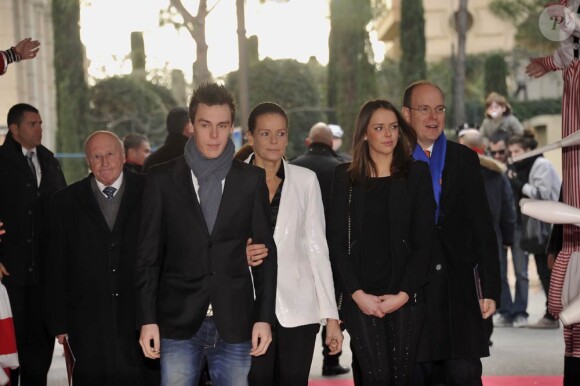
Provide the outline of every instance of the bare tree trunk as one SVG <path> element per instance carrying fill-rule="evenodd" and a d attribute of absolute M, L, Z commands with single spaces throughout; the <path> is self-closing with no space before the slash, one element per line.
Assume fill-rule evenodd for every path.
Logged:
<path fill-rule="evenodd" d="M 468 0 L 460 0 L 456 20 L 456 29 L 458 38 L 457 47 L 458 47 L 457 52 L 454 69 L 453 90 L 453 96 L 454 126 L 456 127 L 465 122 L 466 117 L 465 108 L 465 66 L 466 56 L 465 49 L 466 45 L 467 23 L 468 19 L 467 6 Z"/>
<path fill-rule="evenodd" d="M 196 43 L 196 60 L 193 65 L 193 84 L 195 85 L 212 80 L 212 76 L 208 68 L 207 59 L 207 54 L 208 46 L 206 40 L 205 21 L 208 14 L 207 4 L 207 0 L 200 0 L 197 15 L 193 16 L 184 6 L 182 0 L 170 0 L 171 5 L 176 8 L 176 9 L 184 19 L 184 25 Z"/>
<path fill-rule="evenodd" d="M 239 62 L 238 78 L 239 80 L 239 99 L 238 103 L 240 112 L 240 125 L 244 132 L 247 128 L 247 122 L 249 114 L 249 97 L 248 74 L 248 55 L 245 25 L 245 0 L 236 0 L 237 12 L 238 30 L 237 28 L 238 38 Z"/>

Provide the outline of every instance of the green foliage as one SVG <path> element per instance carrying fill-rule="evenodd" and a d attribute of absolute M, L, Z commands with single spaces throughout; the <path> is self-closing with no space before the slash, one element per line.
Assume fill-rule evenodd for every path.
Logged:
<path fill-rule="evenodd" d="M 490 54 L 485 61 L 484 71 L 485 77 L 484 76 L 485 93 L 486 95 L 492 92 L 496 92 L 504 96 L 507 96 L 507 85 L 506 81 L 507 73 L 507 66 L 503 53 L 497 53 L 495 54 Z"/>
<path fill-rule="evenodd" d="M 343 140 L 343 151 L 349 148 L 354 122 L 362 104 L 370 98 L 376 95 L 376 82 L 373 55 L 368 32 L 366 28 L 372 17 L 370 0 L 330 0 L 330 15 L 331 28 L 329 40 L 328 89 L 328 105 L 331 110 L 328 117 L 328 123 L 337 123 L 346 131 Z"/>
<path fill-rule="evenodd" d="M 89 106 L 88 87 L 85 80 L 84 59 L 84 50 L 81 42 L 79 25 L 80 17 L 80 5 L 78 1 L 60 0 L 52 0 L 52 14 L 54 37 L 54 63 L 56 87 L 56 97 L 58 124 L 56 139 L 56 146 L 59 153 L 76 153 L 81 152 L 84 141 L 89 132 L 88 117 Z M 78 159 L 65 158 L 60 161 L 68 184 L 86 176 L 86 164 Z"/>
<path fill-rule="evenodd" d="M 273 60 L 268 58 L 249 67 L 250 102 L 250 108 L 262 102 L 269 101 L 277 103 L 286 111 L 289 119 L 289 144 L 287 150 L 287 156 L 292 159 L 305 151 L 304 140 L 307 136 L 310 128 L 313 124 L 323 119 L 322 109 L 320 107 L 320 99 L 314 78 L 309 69 L 309 65 L 300 63 L 294 60 Z M 229 73 L 226 77 L 225 85 L 233 95 L 238 95 L 239 91 L 238 82 L 238 71 Z M 240 125 L 238 120 L 235 125 Z"/>
<path fill-rule="evenodd" d="M 425 26 L 423 0 L 406 0 L 401 2 L 400 42 L 401 52 L 400 70 L 403 84 L 407 85 L 415 81 L 426 78 L 427 68 L 425 60 Z"/>
<path fill-rule="evenodd" d="M 131 32 L 131 57 L 133 72 L 141 71 L 144 72 L 145 68 L 146 60 L 144 43 L 143 34 L 142 32 Z"/>
<path fill-rule="evenodd" d="M 161 86 L 153 84 L 139 77 L 129 76 L 113 77 L 100 81 L 90 90 L 91 110 L 91 129 L 96 130 L 109 130 L 115 132 L 120 138 L 129 133 L 138 133 L 147 135 L 153 146 L 160 145 L 166 136 L 165 121 L 168 111 L 177 105 L 169 90 Z"/>
<path fill-rule="evenodd" d="M 377 80 L 377 93 L 376 98 L 386 99 L 399 108 L 402 106 L 402 97 L 405 85 L 403 84 L 401 76 L 399 62 L 389 59 L 385 59 L 379 66 L 376 76 Z"/>
<path fill-rule="evenodd" d="M 561 98 L 547 98 L 545 99 L 526 101 L 514 101 L 510 103 L 513 109 L 513 113 L 521 122 L 532 118 L 535 116 L 547 114 L 552 114 L 561 115 Z"/>
<path fill-rule="evenodd" d="M 527 56 L 532 55 L 537 56 L 546 55 L 554 51 L 557 47 L 558 43 L 547 39 L 541 34 L 538 24 L 539 16 L 547 2 L 546 0 L 492 0 L 489 6 L 490 10 L 499 17 L 512 23 L 517 29 L 515 39 L 518 46 L 522 49 L 524 49 Z"/>

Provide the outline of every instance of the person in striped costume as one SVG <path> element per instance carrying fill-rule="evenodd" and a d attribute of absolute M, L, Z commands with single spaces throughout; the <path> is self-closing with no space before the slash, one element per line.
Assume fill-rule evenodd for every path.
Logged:
<path fill-rule="evenodd" d="M 541 77 L 550 71 L 556 71 L 561 70 L 564 82 L 562 105 L 562 138 L 580 130 L 580 46 L 579 42 L 580 34 L 580 0 L 564 0 L 547 4 L 548 11 L 560 27 L 562 39 L 558 48 L 551 56 L 534 58 L 530 62 L 526 68 L 526 73 L 533 78 Z M 580 228 L 573 225 L 563 225 L 563 241 L 562 248 L 558 255 L 552 271 L 549 296 L 549 310 L 555 317 L 562 311 L 562 291 L 566 272 L 568 265 L 573 263 L 574 259 L 580 259 Z M 580 209 L 580 146 L 562 148 L 563 186 L 563 202 Z M 580 385 L 580 323 L 564 327 L 565 352 L 564 385 Z"/>

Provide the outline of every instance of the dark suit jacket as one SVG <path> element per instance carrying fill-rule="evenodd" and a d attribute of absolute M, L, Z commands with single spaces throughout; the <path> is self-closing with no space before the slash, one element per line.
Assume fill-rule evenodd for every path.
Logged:
<path fill-rule="evenodd" d="M 427 271 L 432 248 L 435 210 L 435 204 L 428 166 L 424 162 L 410 161 L 408 174 L 403 177 L 393 177 L 389 197 L 385 197 L 389 205 L 389 238 L 384 244 L 391 249 L 392 273 L 390 281 L 385 285 L 393 295 L 404 290 L 412 300 L 415 294 L 421 295 L 427 280 Z M 364 289 L 360 279 L 357 275 L 357 266 L 364 263 L 364 256 L 360 255 L 363 248 L 359 241 L 362 237 L 365 205 L 365 187 L 357 184 L 353 185 L 351 203 L 351 255 L 348 254 L 348 227 L 350 179 L 347 170 L 349 163 L 338 165 L 334 172 L 333 189 L 328 235 L 331 261 L 341 280 L 344 296 L 348 296 L 360 289 Z"/>
<path fill-rule="evenodd" d="M 479 306 L 473 269 L 477 266 L 480 275 L 483 297 L 499 302 L 501 288 L 498 249 L 496 237 L 477 155 L 472 149 L 448 140 L 442 182 L 442 192 L 440 200 L 440 216 L 436 227 L 434 249 L 429 270 L 429 283 L 426 290 L 428 310 L 418 354 L 418 361 L 427 361 L 457 358 L 479 358 L 489 355 L 488 342 Z"/>
<path fill-rule="evenodd" d="M 109 228 L 91 188 L 91 175 L 55 194 L 51 203 L 52 223 L 51 250 L 51 263 L 48 270 L 46 290 L 46 300 L 49 330 L 53 336 L 68 333 L 71 347 L 76 359 L 74 384 L 79 385 L 134 385 L 147 383 L 144 377 L 145 360 L 138 343 L 138 332 L 135 326 L 135 305 L 134 276 L 138 229 L 141 210 L 141 199 L 146 176 L 124 171 L 125 189 L 113 230 Z"/>
<path fill-rule="evenodd" d="M 262 169 L 234 160 L 226 178 L 219 210 L 213 231 L 209 234 L 193 184 L 191 172 L 183 157 L 151 168 L 147 176 L 139 241 L 139 250 L 136 277 L 139 313 L 138 325 L 158 323 L 162 338 L 185 339 L 191 338 L 199 328 L 211 301 L 217 330 L 227 343 L 237 343 L 250 340 L 253 323 L 258 321 L 274 323 L 277 268 L 276 247 L 274 243 L 265 173 Z M 265 243 L 270 253 L 263 264 L 249 271 L 246 256 L 246 241 L 250 237 L 257 243 Z"/>
<path fill-rule="evenodd" d="M 184 148 L 189 138 L 181 134 L 169 133 L 166 138 L 164 144 L 161 146 L 149 156 L 145 160 L 142 170 L 145 174 L 152 166 L 172 160 L 184 154 Z"/>
<path fill-rule="evenodd" d="M 37 147 L 37 158 L 41 166 L 42 176 L 40 185 L 37 189 L 35 179 L 19 144 L 13 138 L 9 132 L 4 143 L 0 148 L 0 218 L 7 233 L 3 235 L 0 244 L 0 261 L 11 274 L 3 279 L 5 286 L 19 286 L 38 285 L 42 280 L 48 246 L 48 233 L 49 229 L 48 212 L 49 200 L 52 194 L 66 185 L 64 177 L 58 161 L 54 157 L 53 153 L 41 145 Z"/>
<path fill-rule="evenodd" d="M 320 143 L 314 143 L 309 146 L 307 153 L 298 157 L 290 162 L 291 164 L 305 167 L 315 172 L 320 186 L 324 209 L 326 222 L 328 223 L 328 214 L 330 206 L 331 193 L 332 189 L 332 178 L 335 167 L 343 162 L 338 159 L 335 153 L 330 146 Z"/>

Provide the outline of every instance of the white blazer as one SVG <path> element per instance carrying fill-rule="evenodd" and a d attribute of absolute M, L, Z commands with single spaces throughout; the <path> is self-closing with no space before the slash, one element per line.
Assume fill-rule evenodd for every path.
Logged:
<path fill-rule="evenodd" d="M 327 318 L 338 319 L 338 314 L 328 248 L 326 239 L 324 211 L 319 184 L 315 173 L 307 168 L 289 164 L 283 160 L 285 177 L 274 234 L 274 239 L 277 247 L 278 265 L 276 304 L 276 315 L 280 324 L 287 328 L 317 323 L 324 323 Z"/>

